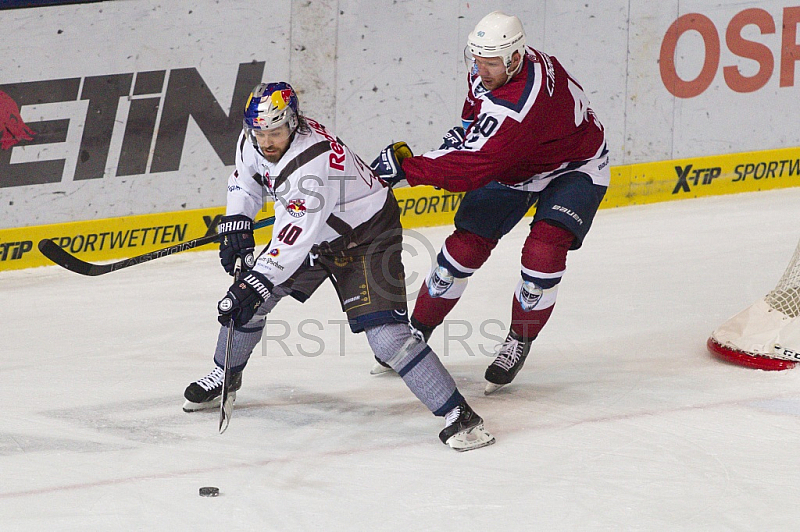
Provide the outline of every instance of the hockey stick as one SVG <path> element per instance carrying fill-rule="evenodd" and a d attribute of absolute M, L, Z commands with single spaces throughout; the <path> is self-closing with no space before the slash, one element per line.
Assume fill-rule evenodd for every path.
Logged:
<path fill-rule="evenodd" d="M 234 332 L 234 316 L 232 315 L 228 325 L 225 356 L 224 361 L 224 375 L 221 396 L 220 406 L 219 429 L 220 434 L 224 433 L 229 424 L 233 409 L 233 398 L 229 394 L 229 390 L 231 378 L 231 355 Z M 234 284 L 239 281 L 242 267 L 242 260 L 238 256 L 235 263 L 233 275 L 234 279 Z"/>
<path fill-rule="evenodd" d="M 37 246 L 40 252 L 54 263 L 64 268 L 82 275 L 91 276 L 98 276 L 145 262 L 208 244 L 218 240 L 219 235 L 213 234 L 185 242 L 172 246 L 108 264 L 97 264 L 84 261 L 67 252 L 51 239 L 42 239 Z M 253 223 L 253 228 L 258 229 L 272 225 L 276 218 L 272 216 Z"/>

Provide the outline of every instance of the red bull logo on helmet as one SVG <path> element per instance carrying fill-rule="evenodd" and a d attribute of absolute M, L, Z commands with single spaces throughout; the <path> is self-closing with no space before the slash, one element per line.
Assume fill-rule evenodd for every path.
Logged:
<path fill-rule="evenodd" d="M 292 98 L 293 91 L 290 89 L 285 89 L 273 92 L 271 96 L 271 102 L 274 107 L 278 110 L 282 110 L 286 108 L 289 104 Z"/>

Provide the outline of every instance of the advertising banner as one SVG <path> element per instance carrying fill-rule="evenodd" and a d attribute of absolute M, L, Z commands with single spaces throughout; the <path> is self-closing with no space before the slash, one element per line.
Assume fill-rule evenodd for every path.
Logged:
<path fill-rule="evenodd" d="M 714 156 L 611 167 L 611 185 L 600 207 L 616 207 L 707 196 L 757 191 L 800 186 L 800 148 L 785 149 Z"/>
<path fill-rule="evenodd" d="M 323 123 L 367 162 L 391 141 L 406 140 L 417 154 L 438 147 L 443 133 L 457 124 L 466 90 L 463 50 L 468 34 L 480 18 L 499 7 L 489 0 L 429 3 L 344 0 L 333 2 L 230 0 L 129 0 L 0 10 L 3 38 L 0 44 L 0 269 L 38 265 L 36 239 L 51 237 L 91 260 L 106 260 L 204 234 L 209 228 L 204 217 L 220 213 L 241 127 L 241 112 L 248 93 L 259 81 L 288 80 L 295 86 L 304 112 Z M 501 7 L 523 20 L 528 44 L 558 58 L 582 86 L 605 129 L 610 151 L 612 182 L 603 206 L 608 207 L 797 185 L 800 101 L 798 82 L 800 4 L 785 0 L 738 2 L 693 1 L 573 3 L 553 0 L 530 2 L 512 0 Z M 450 223 L 462 195 L 424 189 L 397 192 L 407 227 Z"/>

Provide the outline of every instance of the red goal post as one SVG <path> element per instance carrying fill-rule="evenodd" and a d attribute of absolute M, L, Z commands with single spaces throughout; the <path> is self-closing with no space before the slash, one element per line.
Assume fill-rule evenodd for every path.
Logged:
<path fill-rule="evenodd" d="M 800 360 L 800 242 L 787 268 L 776 287 L 763 298 L 734 316 L 713 331 L 707 342 L 708 349 L 716 356 L 730 362 L 748 367 L 765 370 L 782 370 L 794 367 Z"/>

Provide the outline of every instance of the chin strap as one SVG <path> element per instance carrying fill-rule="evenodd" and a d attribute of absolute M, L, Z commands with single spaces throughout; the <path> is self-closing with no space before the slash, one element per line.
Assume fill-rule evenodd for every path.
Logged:
<path fill-rule="evenodd" d="M 521 54 L 520 61 L 517 66 L 517 67 L 513 72 L 509 72 L 508 69 L 508 65 L 505 70 L 505 71 L 508 77 L 504 85 L 508 83 L 514 76 L 520 72 L 524 63 L 525 58 L 524 54 Z"/>

